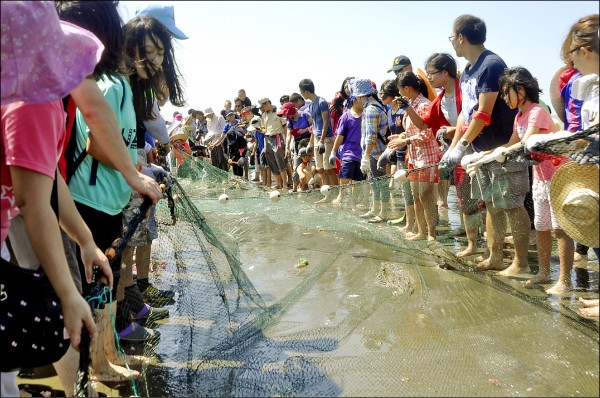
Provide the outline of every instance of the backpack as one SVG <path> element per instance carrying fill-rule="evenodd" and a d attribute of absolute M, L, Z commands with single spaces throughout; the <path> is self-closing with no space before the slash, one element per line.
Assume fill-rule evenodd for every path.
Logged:
<path fill-rule="evenodd" d="M 67 114 L 66 127 L 66 135 L 67 143 L 59 160 L 59 169 L 67 185 L 76 172 L 79 167 L 88 155 L 86 148 L 84 147 L 82 152 L 76 157 L 77 144 L 76 141 L 77 133 L 75 121 L 76 117 L 76 105 L 70 94 L 63 98 L 63 104 Z M 96 185 L 97 179 L 98 160 L 93 157 L 89 182 L 90 185 Z M 123 109 L 125 98 L 124 94 L 121 100 L 120 109 Z M 125 93 L 125 84 L 119 75 L 119 80 Z"/>

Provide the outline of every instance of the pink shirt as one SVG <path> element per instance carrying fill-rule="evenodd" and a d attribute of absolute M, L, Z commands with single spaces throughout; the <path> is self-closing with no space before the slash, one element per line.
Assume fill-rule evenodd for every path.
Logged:
<path fill-rule="evenodd" d="M 530 126 L 535 126 L 539 128 L 539 133 L 544 134 L 557 131 L 556 126 L 549 112 L 539 104 L 533 103 L 525 113 L 519 112 L 515 119 L 513 130 L 517 132 L 518 135 L 521 140 Z M 537 165 L 533 166 L 533 179 L 532 192 L 534 200 L 549 200 L 549 187 L 552 177 L 560 165 L 564 164 L 569 159 L 564 157 L 559 166 L 554 166 L 551 160 L 546 160 Z"/>
<path fill-rule="evenodd" d="M 1 243 L 6 239 L 11 219 L 19 213 L 16 206 L 11 175 L 9 166 L 17 166 L 46 175 L 54 179 L 57 167 L 58 160 L 63 148 L 66 131 L 66 116 L 61 99 L 49 103 L 39 104 L 32 104 L 21 102 L 12 103 L 1 107 L 1 118 L 2 140 L 0 144 L 0 183 L 1 195 L 0 199 Z"/>

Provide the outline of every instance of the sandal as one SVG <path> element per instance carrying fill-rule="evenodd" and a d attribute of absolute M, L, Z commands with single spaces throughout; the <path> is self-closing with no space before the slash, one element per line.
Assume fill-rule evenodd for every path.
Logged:
<path fill-rule="evenodd" d="M 376 214 L 370 211 L 361 215 L 359 215 L 360 218 L 367 219 L 373 218 L 375 215 Z"/>
<path fill-rule="evenodd" d="M 366 221 L 369 223 L 379 223 L 387 221 L 387 219 L 380 217 L 382 216 L 377 215 L 376 216 Z"/>

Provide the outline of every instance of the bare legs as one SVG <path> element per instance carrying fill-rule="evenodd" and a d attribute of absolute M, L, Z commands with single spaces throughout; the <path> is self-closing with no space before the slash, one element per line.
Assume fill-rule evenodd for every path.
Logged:
<path fill-rule="evenodd" d="M 559 277 L 557 283 L 545 292 L 549 294 L 559 294 L 572 290 L 571 273 L 573 264 L 574 250 L 574 243 L 572 239 L 566 235 L 566 233 L 562 230 L 555 230 L 559 253 L 560 268 Z"/>
<path fill-rule="evenodd" d="M 514 240 L 515 254 L 514 260 L 510 266 L 498 274 L 504 276 L 513 276 L 522 273 L 526 273 L 530 272 L 527 259 L 529 242 L 530 226 L 529 217 L 523 205 L 519 208 L 504 210 L 509 221 Z M 502 231 L 501 244 L 503 247 L 503 237 L 505 229 Z"/>

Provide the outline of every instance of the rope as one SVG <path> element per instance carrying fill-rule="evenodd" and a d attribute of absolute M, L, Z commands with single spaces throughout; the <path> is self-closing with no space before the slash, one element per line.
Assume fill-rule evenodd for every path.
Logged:
<path fill-rule="evenodd" d="M 128 225 L 124 227 L 119 237 L 113 241 L 112 245 L 105 250 L 105 254 L 109 260 L 111 269 L 119 269 L 121 254 L 139 225 L 146 218 L 146 214 L 152 205 L 150 198 L 145 198 L 144 202 L 138 208 Z M 82 328 L 80 348 L 80 359 L 76 377 L 75 394 L 76 397 L 84 397 L 88 396 L 87 387 L 89 383 L 89 370 L 91 362 L 91 338 L 86 328 Z M 110 290 L 101 280 L 102 273 L 97 267 L 93 272 L 92 287 L 89 296 L 86 297 L 93 315 L 96 315 L 98 309 L 103 309 L 105 303 L 112 303 L 112 296 Z M 133 391 L 137 395 L 135 381 L 131 378 Z M 111 322 L 114 330 L 114 318 L 111 313 Z M 126 361 L 124 361 L 128 370 L 130 370 Z M 115 329 L 114 331 L 117 339 L 118 344 L 118 337 Z M 119 345 L 119 352 L 122 352 Z"/>

